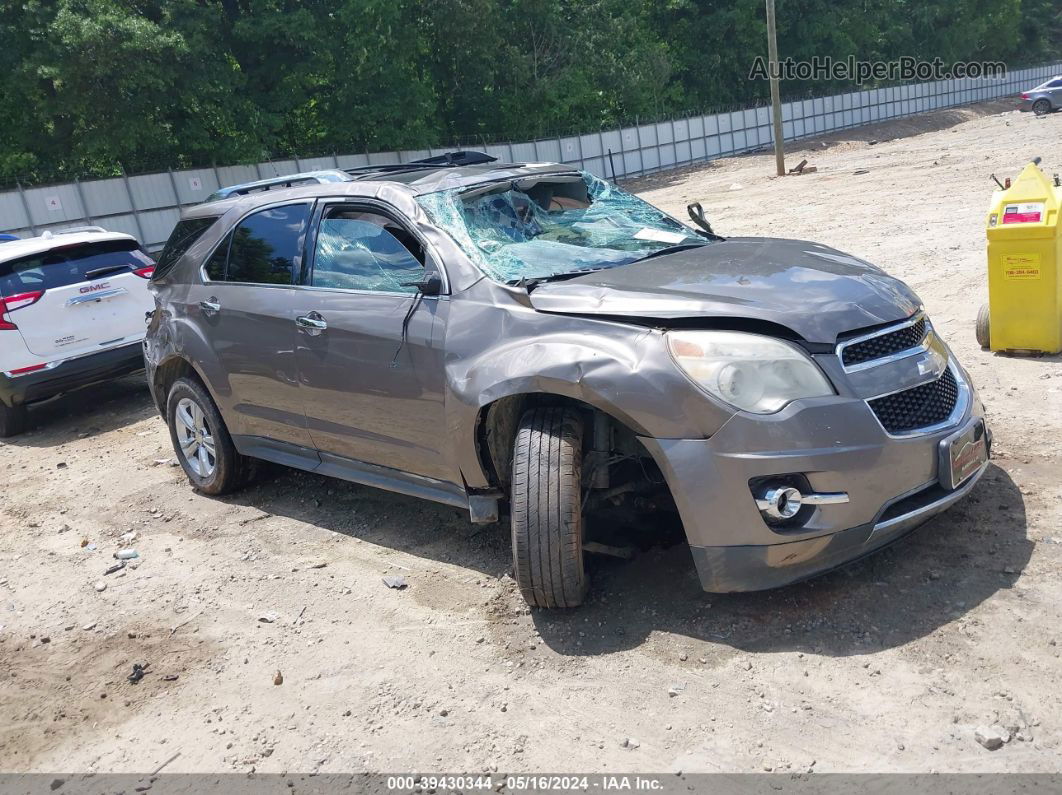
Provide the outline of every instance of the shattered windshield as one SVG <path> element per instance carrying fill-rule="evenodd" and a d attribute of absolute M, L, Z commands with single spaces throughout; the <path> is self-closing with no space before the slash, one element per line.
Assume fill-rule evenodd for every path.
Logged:
<path fill-rule="evenodd" d="M 417 198 L 429 217 L 455 239 L 467 255 L 491 278 L 503 282 L 536 279 L 619 266 L 674 246 L 704 244 L 705 239 L 673 218 L 640 199 L 586 172 L 568 177 L 553 175 L 509 181 L 499 184 L 431 193 Z"/>

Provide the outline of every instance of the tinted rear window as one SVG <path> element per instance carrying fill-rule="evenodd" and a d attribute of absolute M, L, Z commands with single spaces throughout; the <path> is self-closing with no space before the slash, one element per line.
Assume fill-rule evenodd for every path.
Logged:
<path fill-rule="evenodd" d="M 113 240 L 58 247 L 50 251 L 0 264 L 0 294 L 9 295 L 32 291 L 52 289 L 121 273 L 122 269 L 133 270 L 153 265 L 152 259 L 133 240 Z M 93 274 L 97 270 L 115 268 L 114 273 Z"/>
<path fill-rule="evenodd" d="M 159 257 L 153 279 L 161 278 L 172 269 L 183 254 L 212 226 L 219 216 L 189 219 L 178 222 L 168 239 Z"/>
<path fill-rule="evenodd" d="M 306 202 L 261 210 L 244 218 L 222 242 L 206 264 L 207 277 L 212 281 L 225 281 L 252 284 L 270 284 L 279 285 L 292 284 L 296 263 L 299 258 L 311 207 Z"/>

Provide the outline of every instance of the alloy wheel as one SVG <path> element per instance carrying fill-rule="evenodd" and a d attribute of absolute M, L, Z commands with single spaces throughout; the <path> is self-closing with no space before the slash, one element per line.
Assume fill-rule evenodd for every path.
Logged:
<path fill-rule="evenodd" d="M 208 478 L 212 475 L 217 465 L 215 441 L 204 411 L 195 401 L 189 398 L 182 398 L 177 405 L 175 415 L 177 437 L 182 454 L 188 467 L 199 477 Z"/>

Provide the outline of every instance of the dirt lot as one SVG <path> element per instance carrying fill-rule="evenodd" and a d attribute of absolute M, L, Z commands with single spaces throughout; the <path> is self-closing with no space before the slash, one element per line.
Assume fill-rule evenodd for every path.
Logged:
<path fill-rule="evenodd" d="M 721 596 L 700 593 L 688 552 L 682 545 L 659 546 L 629 562 L 593 560 L 594 598 L 583 610 L 561 614 L 526 610 L 510 578 L 507 528 L 474 526 L 452 509 L 305 474 L 284 472 L 229 500 L 193 494 L 174 465 L 167 435 L 138 378 L 81 392 L 35 410 L 36 431 L 1 445 L 0 568 L 0 770 L 149 772 L 178 753 L 166 772 L 189 771 L 696 771 L 1062 771 L 1062 626 L 1062 360 L 995 357 L 976 348 L 972 325 L 985 291 L 983 226 L 992 173 L 1012 176 L 1035 154 L 1062 172 L 1062 113 L 1038 120 L 997 103 L 867 128 L 803 144 L 789 155 L 793 165 L 806 156 L 818 174 L 776 180 L 771 155 L 744 157 L 642 181 L 635 189 L 675 214 L 699 199 L 721 233 L 814 238 L 871 260 L 910 282 L 980 388 L 996 437 L 995 464 L 969 499 L 886 552 L 815 581 L 770 593 Z M 142 563 L 119 574 L 102 576 L 127 532 L 135 532 Z M 1001 724 L 1014 737 L 996 752 L 975 742 L 976 726 Z M 134 662 L 151 663 L 142 683 L 125 681 Z M 380 579 L 391 573 L 407 577 L 407 590 L 389 590 Z"/>

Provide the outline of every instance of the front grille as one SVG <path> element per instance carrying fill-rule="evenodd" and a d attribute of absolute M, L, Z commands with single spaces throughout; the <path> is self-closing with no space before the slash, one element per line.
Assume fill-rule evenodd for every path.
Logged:
<path fill-rule="evenodd" d="M 847 367 L 888 356 L 918 346 L 924 339 L 927 331 L 925 318 L 921 318 L 912 325 L 865 340 L 845 347 L 842 352 L 842 363 Z"/>
<path fill-rule="evenodd" d="M 916 430 L 942 422 L 948 419 L 955 407 L 958 397 L 958 386 L 950 367 L 936 381 L 880 398 L 869 400 L 869 405 L 887 432 L 892 433 L 902 433 Z"/>

